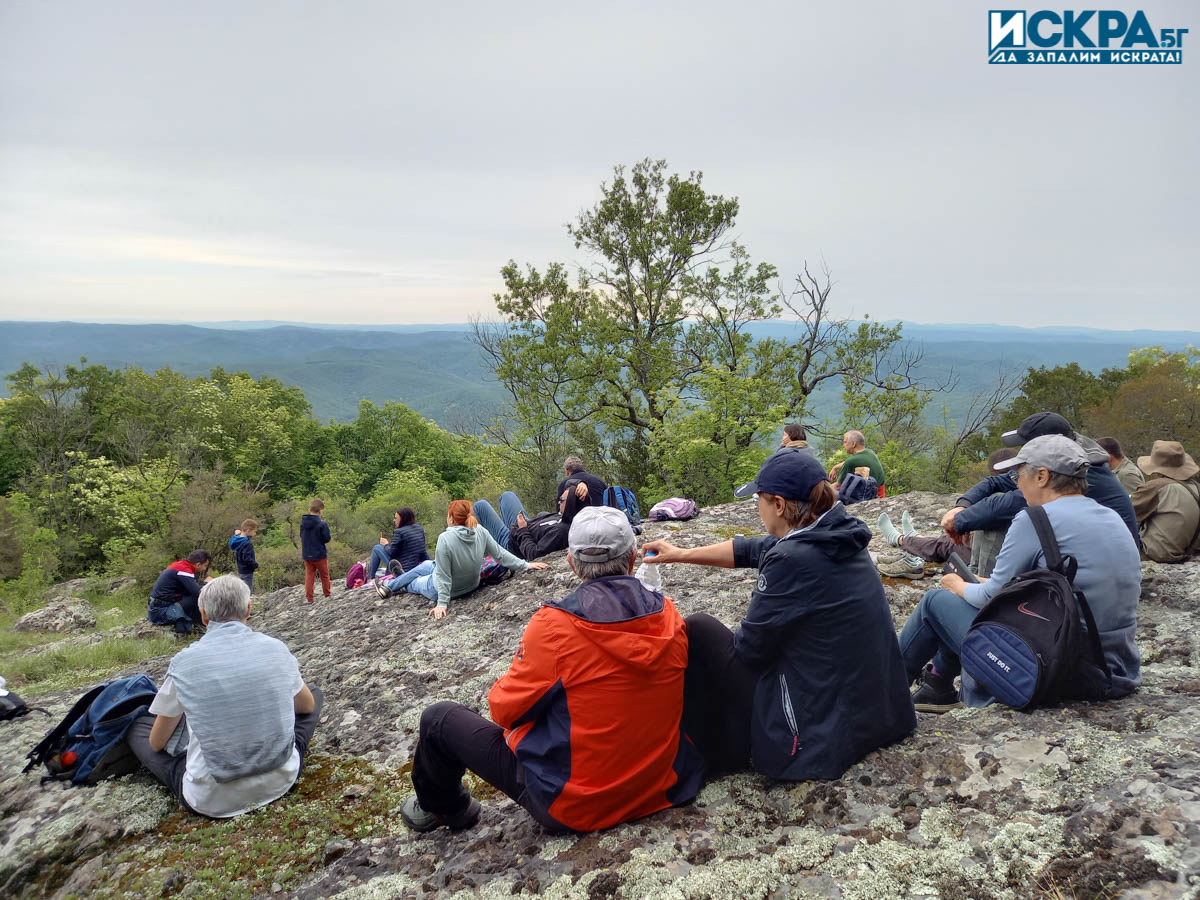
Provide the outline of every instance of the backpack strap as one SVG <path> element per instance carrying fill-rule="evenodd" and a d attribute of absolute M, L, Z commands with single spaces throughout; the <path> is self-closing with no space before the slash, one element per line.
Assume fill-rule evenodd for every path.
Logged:
<path fill-rule="evenodd" d="M 1077 563 L 1072 556 L 1063 557 L 1047 514 L 1042 506 L 1028 506 L 1026 510 L 1029 517 L 1033 523 L 1049 570 L 1057 572 L 1063 575 L 1073 583 L 1077 568 Z"/>
<path fill-rule="evenodd" d="M 1098 628 L 1092 611 L 1085 595 L 1080 591 L 1074 591 L 1076 598 L 1087 628 L 1088 637 L 1094 663 L 1104 673 L 1106 680 L 1106 695 L 1111 694 L 1112 682 L 1112 674 L 1106 661 L 1100 641 Z"/>

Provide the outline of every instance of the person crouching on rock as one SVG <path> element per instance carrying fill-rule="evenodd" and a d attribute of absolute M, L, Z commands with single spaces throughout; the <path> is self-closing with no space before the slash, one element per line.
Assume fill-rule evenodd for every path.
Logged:
<path fill-rule="evenodd" d="M 249 587 L 235 575 L 223 575 L 205 586 L 198 601 L 207 630 L 203 638 L 174 656 L 147 716 L 139 717 L 125 735 L 130 749 L 155 777 L 169 787 L 188 811 L 215 818 L 232 817 L 270 803 L 287 793 L 299 777 L 307 749 L 320 717 L 323 693 L 303 680 L 296 658 L 280 640 L 252 630 L 247 624 L 251 602 Z"/>
<path fill-rule="evenodd" d="M 753 481 L 734 492 L 739 497 L 754 495 L 767 536 L 734 540 L 685 550 L 662 540 L 647 542 L 642 550 L 659 564 L 681 562 L 726 567 L 756 567 L 759 575 L 745 616 L 735 633 L 709 614 L 697 613 L 685 619 L 689 647 L 684 727 L 702 751 L 710 772 L 749 769 L 782 780 L 835 779 L 868 753 L 911 734 L 916 724 L 890 610 L 867 547 L 872 534 L 866 524 L 846 513 L 818 460 L 802 450 L 782 449 L 768 458 Z"/>
<path fill-rule="evenodd" d="M 211 562 L 210 552 L 198 548 L 181 560 L 176 561 L 161 572 L 151 589 L 148 605 L 147 619 L 154 625 L 173 625 L 175 632 L 189 634 L 202 622 L 198 601 L 201 590 L 200 578 L 205 578 Z"/>
<path fill-rule="evenodd" d="M 482 810 L 461 781 L 466 768 L 514 799 L 551 832 L 599 830 L 693 800 L 702 783 L 702 760 L 680 728 L 688 645 L 682 621 L 671 600 L 632 577 L 637 554 L 633 532 L 624 512 L 608 507 L 588 507 L 575 516 L 569 533 L 568 563 L 583 583 L 573 594 L 544 604 L 528 623 L 510 668 L 488 693 L 492 723 L 455 702 L 438 702 L 423 711 L 412 773 L 415 792 L 402 806 L 401 817 L 413 830 L 426 831 L 445 825 L 453 829 L 471 827 Z"/>
<path fill-rule="evenodd" d="M 383 597 L 402 590 L 437 601 L 430 613 L 436 620 L 446 616 L 450 600 L 473 591 L 479 586 L 481 565 L 485 556 L 490 555 L 500 563 L 516 572 L 545 569 L 546 563 L 529 563 L 500 546 L 487 529 L 480 526 L 473 514 L 471 504 L 464 499 L 456 499 L 449 504 L 446 529 L 437 540 L 434 561 L 425 561 L 386 581 L 376 580 L 377 589 Z"/>

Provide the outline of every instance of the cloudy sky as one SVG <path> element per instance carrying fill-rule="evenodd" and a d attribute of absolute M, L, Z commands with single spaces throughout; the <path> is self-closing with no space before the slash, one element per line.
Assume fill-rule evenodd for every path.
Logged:
<path fill-rule="evenodd" d="M 0 0 L 0 319 L 211 321 L 238 319 L 381 323 L 462 321 L 491 309 L 503 262 L 581 261 L 563 226 L 591 204 L 615 164 L 664 157 L 675 171 L 702 170 L 708 190 L 741 198 L 737 235 L 754 257 L 774 263 L 788 278 L 806 260 L 824 259 L 834 272 L 839 312 L 918 321 L 1200 329 L 1200 5 L 1188 1 L 1140 3 L 1154 28 L 1188 27 L 1182 66 L 988 66 L 987 1 L 925 0 L 920 4 L 690 1 L 686 3 L 456 2 L 244 2 Z"/>

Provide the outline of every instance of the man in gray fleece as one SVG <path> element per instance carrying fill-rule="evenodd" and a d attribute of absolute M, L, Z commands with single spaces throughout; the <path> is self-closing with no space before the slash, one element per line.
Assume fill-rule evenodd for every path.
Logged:
<path fill-rule="evenodd" d="M 175 655 L 149 712 L 130 727 L 126 739 L 133 752 L 158 780 L 169 786 L 187 810 L 214 818 L 232 817 L 274 801 L 289 791 L 297 780 L 321 711 L 323 696 L 320 689 L 304 683 L 295 657 L 281 641 L 249 629 L 250 590 L 236 575 L 225 575 L 208 584 L 199 596 L 199 608 L 207 629 L 202 639 Z"/>

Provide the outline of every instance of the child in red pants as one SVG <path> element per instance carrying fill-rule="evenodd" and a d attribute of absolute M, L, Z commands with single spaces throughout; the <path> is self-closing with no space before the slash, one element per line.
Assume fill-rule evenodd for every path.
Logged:
<path fill-rule="evenodd" d="M 331 540 L 329 525 L 320 517 L 324 507 L 323 500 L 313 499 L 309 506 L 309 513 L 302 517 L 300 529 L 303 557 L 305 565 L 305 591 L 306 601 L 310 603 L 314 602 L 314 584 L 316 573 L 320 574 L 323 596 L 329 598 L 331 591 L 326 544 Z"/>

